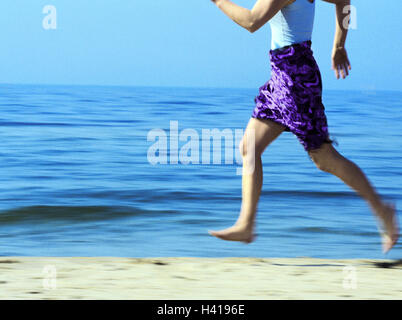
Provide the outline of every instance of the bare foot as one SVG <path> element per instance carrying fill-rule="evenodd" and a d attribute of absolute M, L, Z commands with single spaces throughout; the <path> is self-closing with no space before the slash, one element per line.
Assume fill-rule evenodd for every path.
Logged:
<path fill-rule="evenodd" d="M 231 227 L 223 230 L 217 231 L 209 231 L 209 234 L 223 240 L 232 241 L 238 241 L 247 243 L 251 243 L 254 239 L 254 237 L 255 237 L 251 228 L 246 228 L 241 226 L 235 225 Z"/>
<path fill-rule="evenodd" d="M 396 210 L 394 204 L 390 203 L 385 203 L 382 209 L 377 211 L 380 222 L 380 227 L 382 238 L 382 242 L 383 252 L 386 253 L 396 244 L 399 236 L 399 230 Z"/>

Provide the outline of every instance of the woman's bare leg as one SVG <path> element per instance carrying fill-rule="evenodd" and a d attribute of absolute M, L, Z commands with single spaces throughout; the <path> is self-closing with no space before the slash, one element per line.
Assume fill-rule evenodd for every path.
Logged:
<path fill-rule="evenodd" d="M 398 227 L 396 212 L 395 208 L 393 204 L 385 203 L 377 193 L 361 169 L 356 164 L 339 154 L 332 145 L 328 143 L 324 143 L 319 149 L 309 151 L 309 155 L 318 168 L 326 172 L 333 174 L 342 180 L 346 184 L 356 191 L 362 198 L 366 200 L 379 221 L 384 232 L 382 236 L 383 238 L 383 251 L 387 252 L 394 246 L 397 241 L 399 232 Z"/>
<path fill-rule="evenodd" d="M 249 242 L 253 241 L 253 235 L 254 225 L 258 202 L 262 186 L 263 174 L 261 156 L 266 147 L 278 137 L 283 131 L 286 128 L 270 120 L 263 120 L 251 118 L 248 124 L 243 138 L 239 147 L 243 158 L 242 179 L 242 201 L 240 213 L 236 222 L 232 227 L 218 231 L 209 231 L 210 234 L 224 240 Z"/>

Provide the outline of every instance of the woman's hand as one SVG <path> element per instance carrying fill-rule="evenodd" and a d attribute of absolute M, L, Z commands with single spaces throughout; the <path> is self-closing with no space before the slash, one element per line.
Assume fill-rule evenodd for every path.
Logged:
<path fill-rule="evenodd" d="M 347 55 L 346 49 L 343 47 L 334 47 L 333 51 L 332 52 L 332 68 L 335 72 L 335 75 L 338 80 L 340 75 L 341 75 L 342 79 L 346 78 L 349 74 L 348 70 L 351 70 L 351 66 Z"/>

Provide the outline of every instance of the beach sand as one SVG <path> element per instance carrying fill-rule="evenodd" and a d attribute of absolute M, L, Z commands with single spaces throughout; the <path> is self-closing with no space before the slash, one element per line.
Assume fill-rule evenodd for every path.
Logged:
<path fill-rule="evenodd" d="M 402 261 L 376 260 L 336 260 L 303 258 L 169 258 L 55 257 L 1 257 L 0 262 L 0 299 L 132 299 L 151 300 L 194 299 L 198 300 L 233 299 L 245 300 L 252 299 L 265 300 L 286 299 L 402 299 Z"/>

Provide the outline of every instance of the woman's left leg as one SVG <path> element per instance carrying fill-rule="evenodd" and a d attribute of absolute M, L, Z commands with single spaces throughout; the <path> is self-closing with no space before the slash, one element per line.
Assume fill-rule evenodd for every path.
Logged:
<path fill-rule="evenodd" d="M 353 189 L 364 199 L 368 202 L 373 212 L 379 220 L 384 230 L 383 237 L 383 251 L 386 252 L 390 250 L 396 243 L 398 238 L 398 226 L 396 212 L 394 205 L 384 202 L 375 190 L 363 172 L 356 164 L 339 154 L 331 144 L 327 143 L 323 143 L 320 148 L 308 151 L 311 158 L 318 168 L 323 171 L 330 173 L 336 176 Z"/>
<path fill-rule="evenodd" d="M 253 241 L 254 237 L 253 233 L 258 202 L 262 186 L 263 176 L 261 156 L 267 146 L 271 143 L 284 131 L 285 127 L 270 120 L 266 120 L 251 118 L 247 126 L 245 134 L 239 147 L 243 159 L 242 182 L 242 201 L 240 214 L 236 222 L 233 226 L 223 230 L 217 231 L 209 231 L 210 234 L 223 240 L 238 241 L 249 243 Z"/>

